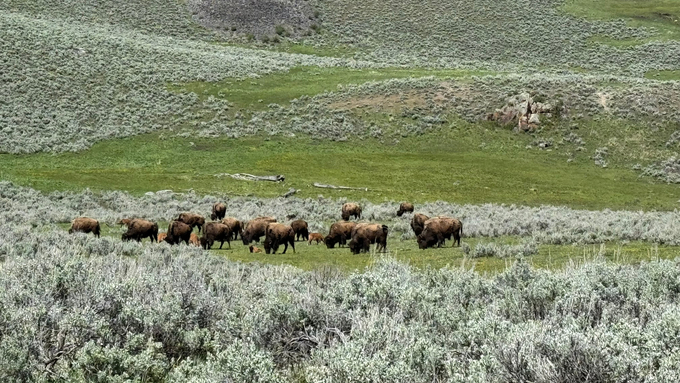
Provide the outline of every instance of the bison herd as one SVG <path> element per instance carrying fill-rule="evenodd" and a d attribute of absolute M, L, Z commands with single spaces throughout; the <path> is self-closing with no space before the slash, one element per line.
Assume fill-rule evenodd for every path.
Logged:
<path fill-rule="evenodd" d="M 249 248 L 251 252 L 262 252 L 261 248 L 250 245 L 254 242 L 260 242 L 263 237 L 262 247 L 267 254 L 276 254 L 280 246 L 284 245 L 284 255 L 290 246 L 295 253 L 295 240 L 307 241 L 309 245 L 322 242 L 330 249 L 336 246 L 346 246 L 355 254 L 369 251 L 371 243 L 376 245 L 376 251 L 386 251 L 388 227 L 384 224 L 349 221 L 351 217 L 361 219 L 362 208 L 354 203 L 347 203 L 342 206 L 341 215 L 342 220 L 332 224 L 326 237 L 319 233 L 309 233 L 307 221 L 295 220 L 288 225 L 279 222 L 273 217 L 263 216 L 244 222 L 231 217 L 226 217 L 226 204 L 217 202 L 212 209 L 211 222 L 206 222 L 202 215 L 191 213 L 183 213 L 170 223 L 165 233 L 159 233 L 157 224 L 144 219 L 122 219 L 118 223 L 127 227 L 127 231 L 122 234 L 122 241 L 149 239 L 154 242 L 166 242 L 172 245 L 183 243 L 210 249 L 218 241 L 221 249 L 225 241 L 231 249 L 231 241 L 241 238 L 242 243 Z M 453 238 L 453 245 L 460 244 L 463 230 L 461 221 L 455 218 L 439 216 L 431 218 L 423 214 L 415 213 L 411 221 L 411 227 L 415 234 L 419 248 L 442 247 L 447 239 Z M 92 233 L 99 238 L 101 232 L 99 222 L 93 218 L 80 217 L 73 220 L 69 233 L 77 232 Z M 397 216 L 414 212 L 413 204 L 404 202 L 400 204 Z M 193 232 L 195 227 L 201 236 L 200 238 Z"/>

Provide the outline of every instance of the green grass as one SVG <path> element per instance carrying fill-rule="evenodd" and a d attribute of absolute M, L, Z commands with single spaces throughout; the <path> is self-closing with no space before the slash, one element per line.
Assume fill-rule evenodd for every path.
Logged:
<path fill-rule="evenodd" d="M 338 85 L 361 84 L 370 81 L 376 81 L 397 78 L 420 77 L 433 76 L 445 78 L 458 78 L 492 73 L 487 71 L 445 70 L 387 68 L 377 69 L 325 68 L 305 66 L 293 68 L 286 72 L 280 72 L 266 75 L 256 79 L 235 79 L 231 78 L 218 82 L 194 82 L 181 85 L 172 85 L 168 88 L 173 91 L 184 91 L 193 92 L 202 97 L 212 96 L 226 99 L 234 104 L 234 109 L 251 111 L 265 109 L 270 102 L 285 106 L 292 100 L 303 96 L 313 96 L 324 92 L 337 90 Z"/>
<path fill-rule="evenodd" d="M 643 44 L 648 41 L 634 38 L 624 38 L 620 39 L 604 36 L 599 35 L 588 38 L 588 42 L 592 43 L 599 44 L 607 45 L 619 48 L 628 48 L 638 46 Z"/>
<path fill-rule="evenodd" d="M 665 40 L 671 39 L 675 40 L 680 39 L 680 1 L 676 0 L 600 0 L 596 1 L 588 0 L 569 0 L 561 7 L 565 12 L 581 17 L 596 20 L 627 19 L 630 26 L 637 27 L 643 26 L 656 28 L 659 32 L 656 39 Z"/>
<path fill-rule="evenodd" d="M 381 257 L 391 257 L 419 268 L 461 267 L 479 272 L 492 274 L 503 271 L 514 262 L 514 258 L 499 258 L 493 257 L 467 258 L 460 247 L 451 247 L 450 241 L 445 248 L 420 250 L 414 240 L 405 241 L 389 238 L 388 243 L 389 254 L 374 253 L 354 255 L 346 248 L 327 249 L 322 243 L 309 245 L 305 242 L 296 242 L 295 254 L 290 247 L 284 255 L 282 246 L 277 254 L 250 253 L 247 247 L 243 245 L 240 239 L 231 243 L 231 250 L 225 242 L 223 249 L 219 250 L 219 244 L 209 251 L 214 255 L 225 257 L 230 260 L 241 262 L 256 262 L 268 264 L 288 264 L 306 270 L 312 270 L 330 267 L 345 272 L 357 270 L 361 271 L 375 263 Z M 653 244 L 644 242 L 610 243 L 599 245 L 540 245 L 538 254 L 524 258 L 536 267 L 554 270 L 572 264 L 577 264 L 589 261 L 601 256 L 612 262 L 631 264 L 657 259 L 675 259 L 680 253 L 677 247 Z M 474 248 L 477 244 L 493 242 L 501 244 L 515 244 L 521 242 L 521 237 L 504 237 L 502 238 L 464 238 L 463 242 Z M 124 227 L 102 225 L 102 235 L 118 239 L 124 231 Z M 167 226 L 167 222 L 159 222 L 160 230 L 164 231 Z M 59 224 L 61 230 L 68 230 L 70 224 Z M 150 241 L 146 239 L 142 243 L 146 244 Z"/>
<path fill-rule="evenodd" d="M 9 180 L 41 190 L 126 190 L 136 195 L 163 189 L 182 191 L 192 189 L 200 193 L 227 193 L 273 197 L 283 194 L 291 187 L 299 189 L 299 197 L 346 197 L 359 200 L 364 198 L 375 202 L 407 200 L 418 202 L 441 200 L 462 203 L 503 203 L 529 205 L 551 204 L 593 209 L 672 209 L 677 207 L 677 186 L 654 183 L 638 178 L 637 172 L 624 168 L 597 168 L 587 152 L 577 156 L 575 162 L 567 163 L 564 155 L 552 152 L 524 149 L 533 137 L 516 134 L 488 123 L 476 124 L 455 122 L 428 135 L 403 139 L 398 143 L 381 143 L 374 139 L 343 142 L 318 141 L 310 138 L 254 137 L 235 139 L 170 138 L 162 139 L 158 133 L 102 142 L 87 151 L 77 153 L 18 155 L 0 154 L 0 179 Z M 219 173 L 243 173 L 263 175 L 284 174 L 285 183 L 254 182 L 214 177 Z M 356 187 L 368 187 L 369 191 L 336 191 L 312 187 L 313 182 Z"/>
<path fill-rule="evenodd" d="M 645 77 L 651 79 L 664 81 L 668 81 L 672 80 L 676 81 L 680 80 L 680 70 L 652 70 L 645 73 Z"/>

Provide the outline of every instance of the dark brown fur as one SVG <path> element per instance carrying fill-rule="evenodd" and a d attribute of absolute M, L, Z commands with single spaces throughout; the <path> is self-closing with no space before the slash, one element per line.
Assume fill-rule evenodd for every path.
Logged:
<path fill-rule="evenodd" d="M 341 216 L 343 220 L 347 221 L 352 217 L 359 219 L 361 218 L 362 210 L 360 206 L 355 203 L 345 203 L 342 207 L 342 211 Z"/>
<path fill-rule="evenodd" d="M 202 228 L 205 223 L 205 218 L 197 214 L 191 213 L 181 213 L 177 220 L 191 226 L 192 231 L 194 227 L 198 227 L 198 232 L 201 233 Z"/>
<path fill-rule="evenodd" d="M 255 219 L 250 221 L 246 224 L 244 229 L 241 233 L 241 238 L 244 245 L 248 245 L 253 242 L 259 242 L 261 237 L 265 236 L 266 232 L 266 227 L 270 222 L 264 219 L 259 219 Z"/>
<path fill-rule="evenodd" d="M 217 220 L 221 220 L 225 217 L 226 213 L 226 206 L 224 203 L 218 202 L 213 205 L 212 209 L 211 218 L 213 221 Z"/>
<path fill-rule="evenodd" d="M 426 221 L 430 218 L 429 217 L 423 214 L 418 213 L 413 216 L 413 217 L 411 221 L 411 227 L 415 234 L 417 236 L 421 234 L 423 230 L 425 221 Z"/>
<path fill-rule="evenodd" d="M 402 202 L 399 207 L 399 209 L 397 212 L 397 216 L 401 217 L 404 213 L 408 212 L 412 213 L 414 212 L 414 208 L 413 204 L 406 202 Z"/>
<path fill-rule="evenodd" d="M 155 223 L 147 220 L 141 219 L 131 219 L 126 223 L 122 223 L 127 225 L 128 229 L 126 233 L 122 234 L 122 240 L 126 241 L 131 240 L 135 240 L 139 242 L 144 238 L 149 238 L 152 242 L 156 242 L 158 239 L 158 225 Z"/>
<path fill-rule="evenodd" d="M 310 233 L 309 236 L 308 243 L 310 246 L 312 242 L 315 241 L 316 241 L 317 246 L 320 242 L 324 242 L 324 238 L 322 234 L 318 233 Z"/>
<path fill-rule="evenodd" d="M 188 245 L 192 231 L 192 227 L 184 222 L 178 221 L 174 221 L 169 224 L 165 241 L 173 245 L 178 244 L 183 241 Z"/>
<path fill-rule="evenodd" d="M 275 254 L 278 249 L 279 245 L 284 244 L 284 249 L 283 254 L 286 254 L 289 243 L 295 254 L 295 234 L 292 227 L 278 223 L 269 223 L 266 228 L 266 234 L 264 243 L 264 247 L 266 254 Z"/>
<path fill-rule="evenodd" d="M 425 221 L 422 233 L 416 238 L 420 249 L 424 249 L 436 246 L 441 247 L 445 244 L 445 240 L 450 239 L 453 235 L 453 246 L 455 246 L 457 241 L 459 247 L 462 234 L 462 225 L 461 221 L 455 218 L 443 217 L 436 217 Z"/>
<path fill-rule="evenodd" d="M 349 244 L 349 247 L 353 254 L 358 254 L 361 252 L 370 252 L 370 244 L 377 243 L 376 251 L 386 251 L 386 243 L 388 231 L 388 227 L 386 225 L 366 223 L 361 223 L 356 225 L 352 232 L 352 238 Z"/>
<path fill-rule="evenodd" d="M 324 242 L 328 248 L 334 248 L 335 244 L 338 244 L 342 246 L 346 244 L 347 240 L 351 238 L 351 234 L 352 230 L 357 224 L 356 222 L 352 222 L 338 221 L 331 226 L 328 235 L 324 238 Z"/>
<path fill-rule="evenodd" d="M 291 228 L 292 228 L 298 241 L 300 240 L 301 236 L 304 242 L 305 241 L 309 240 L 309 236 L 308 225 L 305 221 L 300 219 L 300 220 L 293 221 L 291 224 Z"/>
<path fill-rule="evenodd" d="M 88 233 L 92 232 L 96 237 L 100 237 L 100 231 L 101 233 L 100 225 L 98 221 L 94 219 L 86 217 L 80 217 L 73 220 L 71 227 L 69 230 L 69 234 L 72 234 L 74 232 L 79 232 Z"/>
<path fill-rule="evenodd" d="M 230 249 L 231 230 L 229 226 L 224 224 L 220 222 L 210 222 L 205 225 L 204 232 L 201 243 L 205 249 L 210 249 L 214 243 L 214 242 L 219 241 L 220 243 L 220 249 L 222 249 L 224 242 L 227 242 Z"/>
<path fill-rule="evenodd" d="M 237 240 L 238 236 L 242 229 L 242 225 L 240 221 L 235 218 L 232 217 L 222 218 L 221 223 L 222 223 L 230 227 L 233 240 Z"/>

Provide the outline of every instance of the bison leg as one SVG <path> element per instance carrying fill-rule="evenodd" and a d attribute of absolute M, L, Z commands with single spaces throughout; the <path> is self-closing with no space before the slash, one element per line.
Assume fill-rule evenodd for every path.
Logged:
<path fill-rule="evenodd" d="M 290 244 L 295 254 L 295 244 L 293 240 L 292 241 L 291 239 Z"/>

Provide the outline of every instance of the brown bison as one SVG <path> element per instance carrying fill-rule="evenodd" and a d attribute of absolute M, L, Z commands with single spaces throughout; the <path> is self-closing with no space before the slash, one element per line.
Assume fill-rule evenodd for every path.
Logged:
<path fill-rule="evenodd" d="M 342 211 L 341 216 L 343 220 L 347 221 L 351 218 L 349 217 L 354 217 L 358 219 L 362 218 L 361 217 L 362 210 L 360 206 L 354 203 L 345 203 L 342 207 Z"/>
<path fill-rule="evenodd" d="M 301 236 L 304 242 L 305 241 L 309 240 L 309 236 L 308 225 L 305 221 L 300 219 L 292 222 L 291 225 L 296 237 L 296 240 L 300 240 Z"/>
<path fill-rule="evenodd" d="M 262 253 L 262 249 L 261 249 L 257 247 L 252 245 L 248 247 L 251 253 Z"/>
<path fill-rule="evenodd" d="M 213 205 L 212 209 L 211 218 L 213 221 L 217 220 L 221 220 L 225 217 L 226 213 L 226 206 L 224 203 L 218 202 Z"/>
<path fill-rule="evenodd" d="M 198 232 L 200 233 L 205 222 L 205 218 L 197 214 L 191 213 L 181 213 L 176 221 L 182 222 L 188 225 L 193 229 L 194 227 L 198 227 Z"/>
<path fill-rule="evenodd" d="M 370 244 L 377 243 L 376 251 L 386 251 L 386 243 L 388 231 L 388 227 L 386 225 L 367 223 L 361 223 L 356 225 L 352 232 L 352 238 L 349 243 L 349 247 L 353 254 L 358 254 L 361 252 L 369 252 L 370 248 Z"/>
<path fill-rule="evenodd" d="M 292 227 L 279 223 L 268 223 L 266 230 L 266 234 L 264 243 L 264 247 L 266 254 L 275 254 L 281 244 L 284 244 L 284 249 L 283 254 L 285 254 L 289 244 L 290 244 L 295 254 L 295 234 Z"/>
<path fill-rule="evenodd" d="M 223 243 L 226 241 L 231 249 L 230 242 L 232 236 L 230 227 L 220 222 L 210 222 L 205 225 L 203 236 L 201 239 L 201 243 L 203 247 L 207 250 L 211 248 L 215 241 L 220 241 L 220 249 L 222 249 Z"/>
<path fill-rule="evenodd" d="M 69 230 L 69 234 L 76 232 L 90 233 L 91 231 L 96 237 L 100 237 L 101 230 L 100 225 L 98 221 L 94 219 L 86 217 L 81 217 L 73 219 L 71 226 Z"/>
<path fill-rule="evenodd" d="M 397 212 L 397 216 L 401 217 L 403 214 L 407 212 L 412 213 L 414 212 L 414 208 L 413 204 L 406 202 L 402 202 L 399 207 L 399 209 Z"/>
<path fill-rule="evenodd" d="M 168 233 L 162 232 L 158 234 L 157 240 L 159 243 L 165 241 L 167 234 Z"/>
<path fill-rule="evenodd" d="M 324 238 L 324 242 L 328 248 L 334 248 L 335 244 L 339 244 L 342 246 L 346 245 L 347 240 L 351 238 L 352 229 L 358 224 L 356 222 L 352 222 L 338 221 L 331 226 L 328 235 Z"/>
<path fill-rule="evenodd" d="M 315 241 L 316 241 L 317 246 L 319 243 L 324 241 L 324 238 L 322 234 L 318 233 L 310 233 L 309 236 L 308 243 L 310 246 L 312 242 Z"/>
<path fill-rule="evenodd" d="M 133 219 L 131 220 L 126 220 L 130 222 L 125 223 L 128 228 L 127 232 L 122 234 L 122 240 L 124 241 L 135 240 L 140 243 L 143 238 L 148 238 L 155 243 L 158 239 L 158 225 L 155 223 L 147 220 L 141 219 Z"/>
<path fill-rule="evenodd" d="M 169 225 L 166 235 L 165 241 L 172 245 L 179 244 L 182 240 L 188 245 L 192 231 L 192 227 L 184 222 L 178 221 L 172 221 Z"/>
<path fill-rule="evenodd" d="M 133 219 L 129 219 L 125 218 L 127 219 L 122 219 L 117 222 L 118 225 L 124 225 L 129 227 L 130 223 L 134 220 Z"/>
<path fill-rule="evenodd" d="M 199 238 L 198 235 L 192 232 L 189 239 L 189 244 L 197 247 L 201 247 L 201 243 Z"/>
<path fill-rule="evenodd" d="M 425 221 L 426 221 L 431 218 L 423 214 L 418 213 L 413 216 L 413 217 L 410 224 L 416 236 L 420 235 L 423 230 Z"/>
<path fill-rule="evenodd" d="M 453 244 L 455 247 L 456 241 L 460 247 L 460 241 L 463 231 L 462 224 L 460 220 L 454 218 L 444 217 L 436 217 L 427 220 L 424 224 L 424 228 L 420 235 L 416 238 L 420 249 L 424 249 L 435 246 L 440 247 L 444 245 L 446 239 L 451 239 L 452 235 L 454 237 Z"/>
<path fill-rule="evenodd" d="M 253 242 L 260 242 L 260 237 L 265 236 L 265 232 L 266 226 L 270 223 L 274 223 L 277 221 L 272 217 L 258 217 L 250 221 L 245 224 L 243 229 L 241 232 L 241 238 L 244 245 L 248 245 Z"/>
<path fill-rule="evenodd" d="M 232 239 L 235 240 L 239 237 L 238 236 L 242 229 L 242 225 L 240 221 L 238 219 L 231 217 L 227 217 L 229 218 L 223 218 L 220 222 L 230 227 L 232 235 Z"/>

